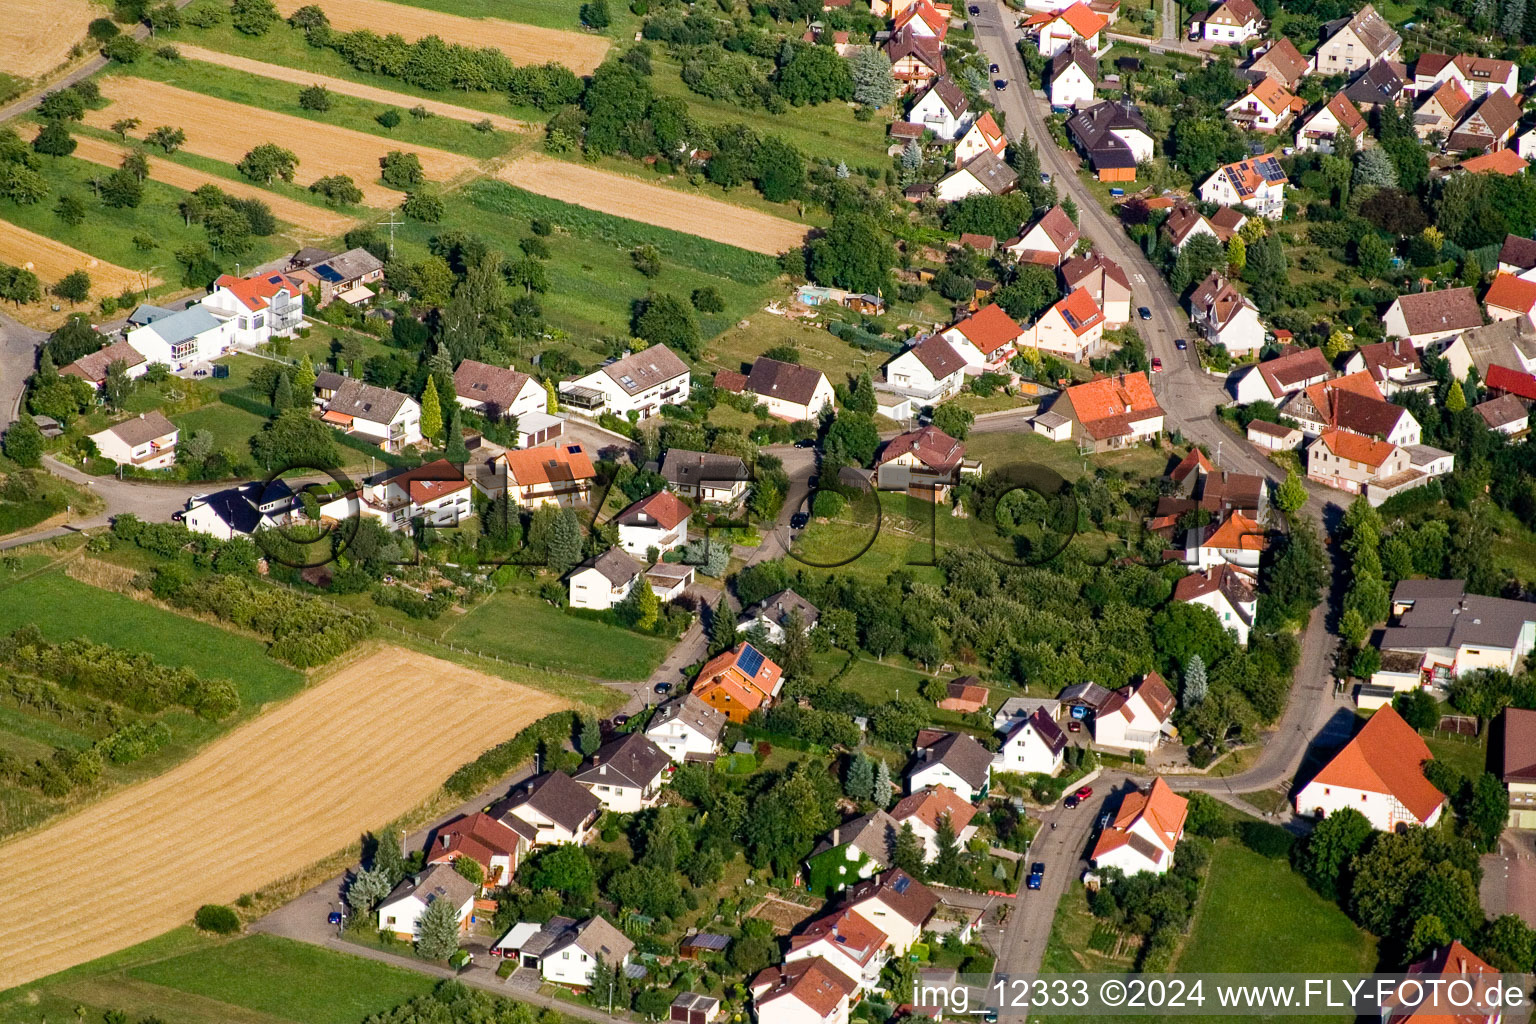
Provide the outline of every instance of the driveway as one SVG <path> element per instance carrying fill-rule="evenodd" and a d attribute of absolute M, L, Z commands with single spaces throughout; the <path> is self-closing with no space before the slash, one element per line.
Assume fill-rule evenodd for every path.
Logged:
<path fill-rule="evenodd" d="M 36 330 L 0 313 L 0 428 L 15 420 L 26 379 L 31 375 L 35 367 L 37 349 L 48 336 L 47 332 Z"/>
<path fill-rule="evenodd" d="M 1497 850 L 1480 858 L 1483 876 L 1480 888 L 1480 902 L 1491 917 L 1509 913 L 1518 915 L 1529 925 L 1536 926 L 1536 832 L 1508 829 L 1501 835 Z"/>

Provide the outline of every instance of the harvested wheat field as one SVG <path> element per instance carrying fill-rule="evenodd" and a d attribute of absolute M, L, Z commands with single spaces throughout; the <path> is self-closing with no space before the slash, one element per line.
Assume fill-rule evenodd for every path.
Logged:
<path fill-rule="evenodd" d="M 67 60 L 72 47 L 86 38 L 88 24 L 93 18 L 105 15 L 107 11 L 86 0 L 7 0 L 0 9 L 0 70 L 22 78 L 32 78 L 49 72 Z"/>
<path fill-rule="evenodd" d="M 602 61 L 611 43 L 599 35 L 544 28 L 493 18 L 469 18 L 381 0 L 324 0 L 322 5 L 333 27 L 342 31 L 368 29 L 379 33 L 394 32 L 411 41 L 433 34 L 448 43 L 478 48 L 493 47 L 502 50 L 515 64 L 524 65 L 560 62 L 578 75 L 590 74 Z M 277 0 L 277 7 L 285 18 L 312 0 Z"/>
<path fill-rule="evenodd" d="M 164 775 L 122 791 L 56 824 L 0 847 L 0 877 L 6 878 L 6 914 L 0 917 L 0 990 L 103 956 L 184 924 L 204 902 L 225 902 L 313 863 L 432 796 L 455 768 L 539 718 L 567 705 L 555 697 L 406 649 L 385 647 L 347 666 L 325 681 L 254 719 Z M 61 865 L 89 865 L 88 880 Z"/>
<path fill-rule="evenodd" d="M 757 252 L 778 254 L 804 243 L 807 226 L 705 196 L 689 194 L 611 172 L 530 153 L 498 170 L 498 178 L 525 190 L 601 212 L 694 235 Z"/>
<path fill-rule="evenodd" d="M 278 219 L 301 229 L 294 234 L 316 239 L 342 235 L 358 223 L 358 219 L 301 202 L 246 183 L 203 172 L 190 167 L 147 154 L 150 178 L 190 192 L 203 185 L 211 184 L 236 197 L 258 199 L 266 203 Z M 72 156 L 116 169 L 130 149 L 90 136 L 77 136 L 77 147 Z"/>
<path fill-rule="evenodd" d="M 477 164 L 472 158 L 392 140 L 235 103 L 143 79 L 112 77 L 102 79 L 102 94 L 112 102 L 103 109 L 87 111 L 85 121 L 103 129 L 122 117 L 139 117 L 144 133 L 161 124 L 181 127 L 186 133 L 185 150 L 235 165 L 254 147 L 271 141 L 295 153 L 299 161 L 295 182 L 306 186 L 322 176 L 349 174 L 364 194 L 366 205 L 389 208 L 398 204 L 403 194 L 378 183 L 380 158 L 391 149 L 417 154 L 427 179 L 445 183 L 473 170 Z"/>
<path fill-rule="evenodd" d="M 303 86 L 320 85 L 336 93 L 407 109 L 420 106 L 437 115 L 473 123 L 486 120 L 498 129 L 515 132 L 527 131 L 530 126 L 527 122 L 435 100 L 425 99 L 330 76 L 315 74 L 280 65 L 263 62 L 179 42 L 177 47 L 184 59 L 198 60 L 247 73 Z"/>
<path fill-rule="evenodd" d="M 138 289 L 144 287 L 144 280 L 139 273 L 103 261 L 59 242 L 4 221 L 0 219 L 0 262 L 33 270 L 45 289 L 73 271 L 83 269 L 91 276 L 92 298 L 121 294 L 127 288 Z M 151 286 L 160 283 L 159 277 L 149 276 L 148 281 Z"/>

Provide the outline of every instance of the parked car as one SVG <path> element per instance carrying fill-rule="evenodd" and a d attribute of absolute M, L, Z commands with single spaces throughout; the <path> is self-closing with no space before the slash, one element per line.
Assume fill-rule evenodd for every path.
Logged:
<path fill-rule="evenodd" d="M 1083 801 L 1093 795 L 1093 790 L 1091 786 L 1083 786 L 1073 794 Z"/>
<path fill-rule="evenodd" d="M 1138 308 L 1138 315 L 1141 320 L 1146 321 L 1151 320 L 1152 316 L 1150 309 L 1147 307 L 1143 306 Z"/>
<path fill-rule="evenodd" d="M 998 64 L 994 62 L 990 64 L 989 69 L 989 73 L 996 74 L 998 73 L 1000 69 Z"/>
<path fill-rule="evenodd" d="M 1079 720 L 1073 719 L 1068 721 L 1068 730 L 1071 732 L 1080 732 L 1082 728 L 1082 724 Z"/>
<path fill-rule="evenodd" d="M 673 684 L 665 682 L 656 684 L 655 691 L 658 695 L 665 695 L 671 692 L 673 688 Z"/>
<path fill-rule="evenodd" d="M 1052 179 L 1050 173 L 1041 171 L 1040 178 L 1041 183 L 1047 185 L 1051 184 Z"/>
<path fill-rule="evenodd" d="M 791 528 L 796 530 L 803 529 L 808 525 L 809 517 L 808 513 L 802 512 L 794 514 L 790 521 Z"/>
<path fill-rule="evenodd" d="M 1177 350 L 1183 351 L 1187 349 L 1188 343 L 1185 338 L 1179 338 L 1175 340 L 1175 346 Z"/>
<path fill-rule="evenodd" d="M 616 729 L 624 726 L 630 720 L 630 716 L 626 714 L 618 714 L 613 717 L 611 721 L 612 726 Z"/>
<path fill-rule="evenodd" d="M 1043 876 L 1032 874 L 1027 877 L 1026 884 L 1027 888 L 1031 890 L 1039 890 L 1042 886 Z"/>
<path fill-rule="evenodd" d="M 1003 91 L 1006 90 L 1008 83 L 1006 79 L 998 79 L 994 81 L 994 88 L 999 91 Z"/>
<path fill-rule="evenodd" d="M 1158 357 L 1153 357 L 1151 361 L 1151 368 L 1154 373 L 1159 373 L 1163 371 L 1163 365 L 1161 359 Z"/>
<path fill-rule="evenodd" d="M 980 9 L 978 5 L 968 5 L 968 13 L 972 15 L 977 15 L 980 13 Z"/>
<path fill-rule="evenodd" d="M 794 442 L 793 447 L 797 449 L 811 449 L 816 447 L 817 442 L 815 438 L 804 438 Z"/>
<path fill-rule="evenodd" d="M 1074 809 L 1082 802 L 1074 795 L 1068 795 L 1063 802 L 1063 806 L 1067 809 Z"/>
<path fill-rule="evenodd" d="M 340 926 L 343 922 L 343 916 L 341 912 L 337 911 L 331 911 L 328 915 L 328 924 L 332 926 Z"/>

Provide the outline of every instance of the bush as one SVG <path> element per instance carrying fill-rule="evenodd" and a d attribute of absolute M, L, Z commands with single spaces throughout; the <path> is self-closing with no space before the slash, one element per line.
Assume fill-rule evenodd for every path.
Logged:
<path fill-rule="evenodd" d="M 223 935 L 234 934 L 240 930 L 241 924 L 238 914 L 230 906 L 214 904 L 206 904 L 197 909 L 194 920 L 196 926 L 201 930 Z"/>
<path fill-rule="evenodd" d="M 1282 860 L 1288 859 L 1296 838 L 1287 830 L 1271 823 L 1251 820 L 1245 820 L 1237 826 L 1238 836 L 1242 843 L 1251 850 L 1269 859 Z"/>

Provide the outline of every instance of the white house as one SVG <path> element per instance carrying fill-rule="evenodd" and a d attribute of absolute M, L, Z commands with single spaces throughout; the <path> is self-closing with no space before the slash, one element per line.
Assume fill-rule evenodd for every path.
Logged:
<path fill-rule="evenodd" d="M 1267 333 L 1256 306 L 1219 273 L 1213 272 L 1190 296 L 1191 320 L 1202 328 L 1211 344 L 1221 343 L 1230 354 L 1241 357 L 1257 351 L 1263 347 Z"/>
<path fill-rule="evenodd" d="M 1054 775 L 1061 769 L 1067 736 L 1042 708 L 1031 715 L 1015 717 L 1004 726 L 1001 746 L 994 764 L 995 770 L 1028 774 Z"/>
<path fill-rule="evenodd" d="M 225 274 L 217 278 L 210 293 L 199 304 L 227 322 L 232 329 L 229 342 L 240 347 L 250 347 L 270 341 L 272 337 L 290 336 L 304 324 L 303 310 L 304 298 L 302 286 L 282 273 L 273 271 L 242 278 Z"/>
<path fill-rule="evenodd" d="M 509 821 L 512 817 L 534 829 L 533 846 L 568 844 L 584 845 L 590 838 L 591 831 L 602 811 L 602 804 L 589 789 L 578 784 L 567 773 L 556 771 L 545 773 L 521 785 L 491 812 L 493 816 L 521 832 L 521 828 Z"/>
<path fill-rule="evenodd" d="M 473 912 L 477 886 L 461 875 L 449 864 L 439 864 L 428 867 L 420 873 L 403 879 L 379 905 L 377 910 L 378 930 L 392 934 L 402 941 L 411 941 L 419 937 L 419 920 L 430 904 L 443 899 L 455 908 L 460 929 L 466 931 Z"/>
<path fill-rule="evenodd" d="M 1004 248 L 1021 261 L 1050 266 L 1059 266 L 1071 255 L 1081 235 L 1079 228 L 1061 205 L 1053 207 L 1031 226 L 1021 231 L 1020 236 L 1005 243 Z"/>
<path fill-rule="evenodd" d="M 774 417 L 794 421 L 813 420 L 835 403 L 835 393 L 825 374 L 813 368 L 760 356 L 752 365 L 743 390 L 756 396 Z"/>
<path fill-rule="evenodd" d="M 1445 688 L 1452 679 L 1464 673 L 1485 669 L 1516 673 L 1536 644 L 1536 605 L 1526 601 L 1467 594 L 1462 580 L 1405 580 L 1398 583 L 1392 594 L 1392 623 L 1379 634 L 1378 641 L 1384 660 L 1412 661 L 1412 684 Z"/>
<path fill-rule="evenodd" d="M 904 956 L 921 936 L 924 928 L 939 902 L 937 895 L 929 888 L 900 869 L 892 869 L 857 883 L 845 891 L 844 905 L 851 907 L 887 936 L 887 947 L 893 955 Z"/>
<path fill-rule="evenodd" d="M 1233 381 L 1231 389 L 1238 404 L 1246 405 L 1258 401 L 1278 402 L 1286 396 L 1327 380 L 1332 374 L 1332 369 L 1320 348 L 1305 348 L 1260 363 L 1241 372 Z"/>
<path fill-rule="evenodd" d="M 1049 91 L 1051 106 L 1055 108 L 1066 108 L 1090 104 L 1094 101 L 1099 71 L 1098 60 L 1087 44 L 1079 40 L 1073 40 L 1071 44 L 1055 56 L 1051 62 Z"/>
<path fill-rule="evenodd" d="M 1157 777 L 1146 791 L 1137 790 L 1125 796 L 1113 820 L 1101 832 L 1090 859 L 1097 868 L 1116 867 L 1126 874 L 1149 872 L 1165 874 L 1172 864 L 1176 847 L 1183 835 L 1188 799 L 1176 794 L 1162 777 Z"/>
<path fill-rule="evenodd" d="M 1251 87 L 1247 93 L 1226 106 L 1227 117 L 1240 128 L 1265 133 L 1273 133 L 1303 107 L 1304 102 L 1290 93 L 1273 78 L 1265 77 Z"/>
<path fill-rule="evenodd" d="M 595 916 L 579 924 L 563 928 L 546 943 L 540 943 L 536 954 L 541 976 L 546 982 L 584 989 L 592 983 L 599 959 L 610 969 L 621 971 L 628 963 L 635 944 L 603 917 Z M 530 946 L 525 944 L 521 953 L 525 964 L 530 956 Z"/>
<path fill-rule="evenodd" d="M 853 980 L 860 991 L 878 988 L 880 970 L 889 958 L 887 936 L 853 909 L 845 906 L 813 921 L 798 934 L 790 937 L 788 950 L 784 956 L 785 964 L 792 964 L 801 960 L 821 958 Z"/>
<path fill-rule="evenodd" d="M 1025 333 L 1022 344 L 1076 362 L 1084 362 L 1103 353 L 1106 318 L 1088 288 L 1079 288 L 1050 307 Z"/>
<path fill-rule="evenodd" d="M 1382 317 L 1383 328 L 1387 338 L 1398 337 L 1408 339 L 1416 349 L 1422 350 L 1429 345 L 1439 346 L 1464 331 L 1481 326 L 1483 322 L 1482 311 L 1474 291 L 1470 286 L 1429 291 L 1401 294 L 1392 303 Z"/>
<path fill-rule="evenodd" d="M 151 363 L 163 363 L 175 372 L 220 356 L 231 344 L 237 324 L 236 320 L 223 320 L 199 305 L 192 305 L 186 309 L 155 320 L 151 323 L 129 330 L 126 336 L 127 342 Z"/>
<path fill-rule="evenodd" d="M 1189 531 L 1187 536 L 1190 547 L 1186 549 L 1186 561 L 1199 571 L 1205 571 L 1221 563 L 1257 571 L 1264 552 L 1268 548 L 1267 532 L 1261 524 L 1240 512 L 1233 512 L 1215 528 L 1203 527 Z"/>
<path fill-rule="evenodd" d="M 1196 572 L 1182 578 L 1176 583 L 1173 594 L 1174 600 L 1203 606 L 1211 610 L 1228 630 L 1235 634 L 1238 642 L 1246 646 L 1256 611 L 1257 597 L 1257 577 L 1255 573 L 1223 562 L 1202 572 Z"/>
<path fill-rule="evenodd" d="M 951 77 L 943 76 L 936 80 L 913 104 L 906 117 L 908 123 L 919 125 L 932 131 L 937 138 L 946 141 L 953 141 L 965 133 L 975 119 L 969 112 L 968 99 Z"/>
<path fill-rule="evenodd" d="M 436 830 L 425 852 L 426 864 L 451 864 L 460 857 L 466 857 L 479 865 L 484 879 L 482 889 L 498 888 L 509 884 L 522 858 L 530 848 L 536 833 L 533 827 L 515 817 L 504 823 L 483 812 L 476 812 L 455 819 Z"/>
<path fill-rule="evenodd" d="M 1002 159 L 989 151 L 978 155 L 961 167 L 940 179 L 934 186 L 932 195 L 941 202 L 955 202 L 974 195 L 1002 195 L 1014 191 L 1017 186 L 1017 173 Z"/>
<path fill-rule="evenodd" d="M 957 141 L 954 152 L 954 159 L 957 166 L 963 165 L 982 153 L 990 151 L 996 156 L 1001 157 L 1005 154 L 1007 142 L 1006 137 L 989 111 L 974 121 L 966 132 Z"/>
<path fill-rule="evenodd" d="M 894 357 L 884 366 L 884 387 L 925 404 L 936 404 L 958 395 L 964 385 L 966 362 L 943 335 L 929 335 Z"/>
<path fill-rule="evenodd" d="M 617 526 L 619 547 L 630 554 L 644 558 L 652 548 L 663 553 L 682 547 L 688 539 L 688 526 L 692 509 L 672 492 L 664 490 L 634 503 L 616 515 L 612 522 Z"/>
<path fill-rule="evenodd" d="M 736 456 L 717 453 L 700 452 L 679 448 L 669 448 L 663 456 L 659 472 L 670 490 L 683 497 L 694 499 L 709 504 L 733 505 L 745 494 L 750 480 L 750 473 L 744 461 Z"/>
<path fill-rule="evenodd" d="M 795 615 L 799 616 L 803 630 L 808 631 L 815 627 L 821 617 L 819 609 L 791 589 L 785 589 L 767 597 L 744 611 L 738 620 L 737 630 L 741 635 L 761 627 L 768 643 L 781 644 L 786 636 L 786 630 Z"/>
<path fill-rule="evenodd" d="M 1085 289 L 1104 313 L 1106 329 L 1115 329 L 1125 326 L 1131 320 L 1132 291 L 1129 278 L 1120 266 L 1095 250 L 1088 254 L 1070 259 L 1059 268 L 1063 283 L 1068 292 Z"/>
<path fill-rule="evenodd" d="M 472 499 L 473 487 L 457 466 L 443 458 L 421 466 L 395 472 L 364 487 L 358 505 L 359 514 L 373 518 L 392 531 L 404 530 L 416 523 L 436 527 L 452 527 L 475 514 Z"/>
<path fill-rule="evenodd" d="M 979 829 L 972 823 L 977 809 L 945 786 L 939 785 L 920 790 L 901 799 L 890 811 L 890 816 L 900 826 L 910 826 L 915 834 L 923 843 L 925 861 L 932 861 L 939 853 L 938 833 L 941 821 L 946 818 L 955 835 L 956 847 L 963 850 Z"/>
<path fill-rule="evenodd" d="M 1135 685 L 1123 687 L 1113 693 L 1099 710 L 1093 721 L 1094 740 L 1097 744 L 1117 749 L 1136 750 L 1151 753 L 1160 744 L 1176 706 L 1174 697 L 1164 680 L 1155 672 L 1149 672 Z"/>
<path fill-rule="evenodd" d="M 160 411 L 152 411 L 118 423 L 90 436 L 101 456 L 119 464 L 147 470 L 163 469 L 174 465 L 179 431 Z"/>
<path fill-rule="evenodd" d="M 603 744 L 573 777 L 575 782 L 591 791 L 605 809 L 618 813 L 633 813 L 655 805 L 662 785 L 673 767 L 669 755 L 645 735 L 631 733 Z"/>
<path fill-rule="evenodd" d="M 1299 152 L 1314 149 L 1326 154 L 1333 154 L 1335 141 L 1341 131 L 1356 141 L 1365 132 L 1367 125 L 1365 118 L 1341 90 L 1301 122 L 1296 135 L 1295 147 Z"/>
<path fill-rule="evenodd" d="M 322 420 L 346 432 L 375 441 L 388 451 L 398 451 L 423 440 L 420 424 L 421 410 L 417 401 L 406 394 L 364 383 L 354 378 L 348 378 L 341 383 L 325 406 Z"/>
<path fill-rule="evenodd" d="M 754 978 L 751 987 L 757 1024 L 849 1024 L 850 997 L 858 990 L 855 980 L 820 957 L 812 957 L 765 969 Z"/>
<path fill-rule="evenodd" d="M 642 573 L 644 568 L 619 547 L 612 547 L 600 554 L 581 563 L 567 575 L 570 607 L 598 610 L 608 610 L 619 604 L 627 597 Z"/>
<path fill-rule="evenodd" d="M 1075 41 L 1083 42 L 1095 53 L 1100 48 L 1101 34 L 1108 26 L 1108 20 L 1080 0 L 1057 12 L 1032 16 L 1024 22 L 1027 30 L 1038 25 L 1037 46 L 1040 54 L 1049 58 L 1055 56 Z"/>
<path fill-rule="evenodd" d="M 115 363 L 121 363 L 126 377 L 130 380 L 138 379 L 147 372 L 149 364 L 144 355 L 125 341 L 120 340 L 57 369 L 59 374 L 79 377 L 99 389 L 104 386 L 110 367 Z"/>
<path fill-rule="evenodd" d="M 453 377 L 457 403 L 463 408 L 478 412 L 492 419 L 517 417 L 521 429 L 524 418 L 546 414 L 549 394 L 536 378 L 512 369 L 465 358 L 458 366 Z"/>
<path fill-rule="evenodd" d="M 274 528 L 281 523 L 293 504 L 294 492 L 279 478 L 267 483 L 254 482 L 213 493 L 189 498 L 182 514 L 182 524 L 191 531 L 206 534 L 221 540 L 229 540 L 236 536 L 251 536 L 261 529 Z M 355 502 L 345 514 L 336 518 L 343 518 L 355 512 Z"/>
<path fill-rule="evenodd" d="M 559 390 L 561 403 L 592 414 L 607 411 L 623 418 L 633 413 L 641 419 L 657 414 L 664 405 L 680 405 L 689 399 L 691 391 L 690 371 L 684 362 L 665 345 L 657 344 L 627 355 L 588 374 L 560 384 Z"/>
<path fill-rule="evenodd" d="M 1524 279 L 1508 274 L 1501 273 L 1496 275 L 1483 299 L 1489 318 L 1494 321 L 1523 317 L 1536 326 L 1536 281 Z"/>
<path fill-rule="evenodd" d="M 1493 90 L 1501 90 L 1512 97 L 1518 91 L 1519 67 L 1515 62 L 1470 54 L 1461 54 L 1453 57 L 1440 53 L 1422 53 L 1414 63 L 1414 88 L 1416 94 L 1421 95 L 1434 90 L 1440 84 L 1454 81 L 1472 98 L 1480 98 Z"/>
<path fill-rule="evenodd" d="M 1026 331 L 996 303 L 987 305 L 945 329 L 941 335 L 961 358 L 966 366 L 983 370 L 1001 370 L 1017 351 L 1017 347 Z"/>
<path fill-rule="evenodd" d="M 1433 756 L 1422 738 L 1391 706 L 1385 706 L 1376 711 L 1361 730 L 1323 769 L 1296 793 L 1294 805 L 1298 814 L 1320 818 L 1346 807 L 1359 811 L 1379 831 L 1390 832 L 1404 825 L 1434 826 L 1439 819 L 1447 799 L 1424 775 L 1421 764 Z"/>
<path fill-rule="evenodd" d="M 659 706 L 647 725 L 645 735 L 676 763 L 682 763 L 691 758 L 702 759 L 711 758 L 718 750 L 722 733 L 728 721 L 724 715 L 690 693 L 670 699 Z"/>
<path fill-rule="evenodd" d="M 915 793 L 923 788 L 944 785 L 967 801 L 973 802 L 986 796 L 990 785 L 993 754 L 968 734 L 923 729 L 917 736 L 916 762 L 906 775 L 908 793 Z"/>
<path fill-rule="evenodd" d="M 1252 0 L 1223 0 L 1205 15 L 1203 21 L 1197 23 L 1203 39 L 1210 42 L 1229 44 L 1240 43 L 1259 36 L 1263 18 L 1262 13 Z M 1192 24 L 1192 35 L 1196 25 Z"/>
<path fill-rule="evenodd" d="M 1199 194 L 1202 201 L 1225 206 L 1245 205 L 1266 219 L 1277 220 L 1283 216 L 1285 201 L 1285 187 L 1288 180 L 1273 153 L 1250 158 L 1220 167 L 1200 185 Z"/>

